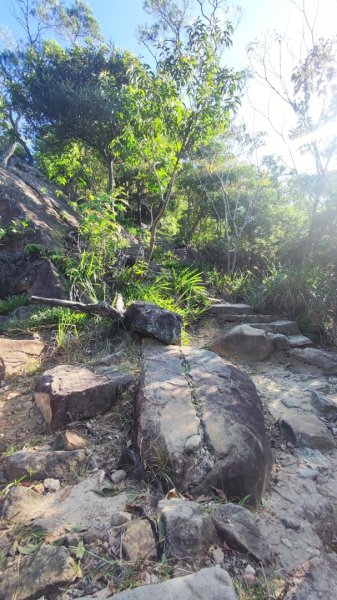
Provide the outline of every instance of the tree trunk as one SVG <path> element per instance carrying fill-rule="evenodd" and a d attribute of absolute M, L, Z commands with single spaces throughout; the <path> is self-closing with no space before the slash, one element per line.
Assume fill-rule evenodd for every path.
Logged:
<path fill-rule="evenodd" d="M 107 162 L 108 172 L 108 192 L 111 193 L 113 192 L 115 187 L 114 168 L 114 161 L 112 157 L 109 157 Z"/>
<path fill-rule="evenodd" d="M 8 162 L 10 159 L 14 154 L 19 144 L 18 141 L 15 140 L 7 146 L 7 147 L 2 154 L 0 158 L 0 164 L 5 168 L 7 168 Z"/>

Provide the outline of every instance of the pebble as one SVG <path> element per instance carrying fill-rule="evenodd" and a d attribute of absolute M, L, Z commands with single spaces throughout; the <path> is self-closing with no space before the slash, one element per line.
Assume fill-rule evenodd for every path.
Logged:
<path fill-rule="evenodd" d="M 110 479 L 112 483 L 116 484 L 122 481 L 127 477 L 127 473 L 123 470 L 116 470 L 111 474 Z"/>
<path fill-rule="evenodd" d="M 60 480 L 51 478 L 46 478 L 43 482 L 44 487 L 46 490 L 53 491 L 58 491 L 60 488 L 61 487 Z"/>
<path fill-rule="evenodd" d="M 289 539 L 285 538 L 281 538 L 281 543 L 282 541 L 283 545 L 290 549 L 293 547 L 293 546 Z"/>

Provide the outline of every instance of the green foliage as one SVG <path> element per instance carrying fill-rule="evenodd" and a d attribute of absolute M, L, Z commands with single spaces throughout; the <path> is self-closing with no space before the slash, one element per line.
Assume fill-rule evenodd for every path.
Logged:
<path fill-rule="evenodd" d="M 223 273 L 215 268 L 207 273 L 208 280 L 213 289 L 227 300 L 236 301 L 242 299 L 248 284 L 252 277 L 252 273 L 248 271 L 243 272 L 237 271 L 232 274 Z"/>
<path fill-rule="evenodd" d="M 163 308 L 176 312 L 182 316 L 185 325 L 189 324 L 199 317 L 205 310 L 208 305 L 207 293 L 203 283 L 203 278 L 201 273 L 189 267 L 181 269 L 177 268 L 166 269 L 164 273 L 157 276 L 152 279 L 146 278 L 146 265 L 137 263 L 136 267 L 123 270 L 119 275 L 117 281 L 118 288 L 121 292 L 127 302 L 138 300 L 142 300 L 154 303 Z"/>
<path fill-rule="evenodd" d="M 59 339 L 64 338 L 64 333 L 71 331 L 77 335 L 77 331 L 88 323 L 90 317 L 82 313 L 77 313 L 69 309 L 58 307 L 40 307 L 29 318 L 24 320 L 13 317 L 6 323 L 0 323 L 0 332 L 17 333 L 25 331 L 33 331 L 41 329 L 56 329 L 60 335 Z"/>
<path fill-rule="evenodd" d="M 20 295 L 16 295 L 10 296 L 3 300 L 0 300 L 0 315 L 5 315 L 9 314 L 19 307 L 29 305 L 29 297 L 25 294 Z"/>

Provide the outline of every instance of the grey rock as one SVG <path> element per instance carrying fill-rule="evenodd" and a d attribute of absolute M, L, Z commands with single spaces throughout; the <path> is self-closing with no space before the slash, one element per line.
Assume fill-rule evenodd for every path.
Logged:
<path fill-rule="evenodd" d="M 61 486 L 60 481 L 59 479 L 50 478 L 46 478 L 43 482 L 44 488 L 48 491 L 57 491 L 59 490 Z"/>
<path fill-rule="evenodd" d="M 84 472 L 87 462 L 86 452 L 83 450 L 70 451 L 72 452 L 58 451 L 38 451 L 34 452 L 22 451 L 17 452 L 7 457 L 5 467 L 8 479 L 11 480 L 17 479 L 23 476 L 28 479 L 41 480 L 51 477 L 59 479 L 65 479 L 71 475 L 79 475 Z"/>
<path fill-rule="evenodd" d="M 72 566 L 70 554 L 66 548 L 46 545 L 43 545 L 37 552 L 14 563 L 13 567 L 3 572 L 0 584 L 0 600 L 31 600 L 49 594 L 56 592 L 58 589 L 68 585 L 76 578 L 75 572 Z"/>
<path fill-rule="evenodd" d="M 181 499 L 174 499 L 160 501 L 158 505 L 159 526 L 160 538 L 164 541 L 165 553 L 171 558 L 200 564 L 206 556 L 211 544 L 216 542 L 217 538 L 214 526 L 210 516 L 198 503 Z"/>
<path fill-rule="evenodd" d="M 112 527 L 120 527 L 131 521 L 132 517 L 133 516 L 129 513 L 121 511 L 117 511 L 112 514 L 110 523 Z"/>
<path fill-rule="evenodd" d="M 337 418 L 337 396 L 327 396 L 323 394 L 319 393 L 315 391 L 311 391 L 311 403 L 314 408 L 321 414 L 331 416 Z"/>
<path fill-rule="evenodd" d="M 252 506 L 258 503 L 268 482 L 271 465 L 271 454 L 266 437 L 262 407 L 254 385 L 249 377 L 211 352 L 187 347 L 175 348 L 158 345 L 147 345 L 144 350 L 143 371 L 137 397 L 136 423 L 137 443 L 144 468 L 160 475 L 164 472 L 168 475 L 179 490 L 187 490 L 195 496 L 211 492 L 211 486 L 221 488 L 229 499 L 240 500 L 249 495 Z"/>
<path fill-rule="evenodd" d="M 153 303 L 139 301 L 131 304 L 124 313 L 124 322 L 127 328 L 138 333 L 142 336 L 155 338 L 167 344 L 180 344 L 182 324 L 182 317 L 176 313 L 162 309 Z"/>
<path fill-rule="evenodd" d="M 289 350 L 290 346 L 289 340 L 288 339 L 286 335 L 275 333 L 269 333 L 268 336 L 271 340 L 275 351 L 285 351 Z"/>
<path fill-rule="evenodd" d="M 312 340 L 306 336 L 300 334 L 298 335 L 292 335 L 288 337 L 290 347 L 293 348 L 302 348 L 310 346 L 314 345 L 313 344 Z"/>
<path fill-rule="evenodd" d="M 217 507 L 212 514 L 213 522 L 221 540 L 225 542 L 230 548 L 244 553 L 258 561 L 263 563 L 269 561 L 271 557 L 271 551 L 266 540 L 262 535 L 258 527 L 255 519 L 251 512 L 243 507 L 235 504 L 227 503 L 229 504 L 223 504 Z"/>
<path fill-rule="evenodd" d="M 170 600 L 238 600 L 233 585 L 228 573 L 219 566 L 202 569 L 195 573 L 183 577 L 179 577 L 156 584 L 142 586 L 131 590 L 127 590 L 114 595 L 114 600 L 157 600 L 161 599 Z M 94 596 L 89 596 L 81 600 L 94 600 Z"/>
<path fill-rule="evenodd" d="M 142 560 L 157 560 L 157 550 L 156 548 L 157 544 L 149 521 L 145 520 L 135 520 L 127 524 L 125 532 L 122 536 L 122 547 L 123 557 L 127 560 L 134 562 Z"/>
<path fill-rule="evenodd" d="M 337 353 L 329 352 L 318 349 L 312 348 L 306 348 L 302 349 L 293 349 L 291 352 L 291 356 L 302 362 L 307 363 L 322 369 L 324 374 L 331 375 L 337 374 Z"/>
<path fill-rule="evenodd" d="M 111 369 L 106 371 L 102 374 L 96 373 L 88 368 L 65 365 L 60 365 L 45 372 L 37 382 L 34 393 L 34 401 L 41 412 L 48 427 L 55 429 L 74 420 L 85 419 L 105 412 L 112 408 L 121 397 L 123 393 L 127 392 L 134 381 L 134 376 L 130 373 Z"/>
<path fill-rule="evenodd" d="M 321 450 L 332 450 L 335 446 L 335 442 L 333 437 L 325 425 L 314 415 L 307 415 L 296 413 L 289 413 L 281 418 L 279 422 L 279 426 L 282 433 L 288 440 L 296 446 L 299 447 L 315 448 Z"/>
<path fill-rule="evenodd" d="M 67 299 L 67 296 L 62 278 L 58 270 L 50 259 L 45 258 L 34 262 L 34 266 L 32 270 L 32 282 L 27 291 L 29 296 L 35 296 L 47 298 Z"/>
<path fill-rule="evenodd" d="M 230 355 L 240 357 L 250 361 L 262 361 L 269 357 L 273 351 L 273 344 L 266 332 L 261 329 L 256 329 L 245 324 L 236 326 L 229 332 L 218 337 L 209 344 L 208 349 L 219 354 L 221 356 L 226 356 Z"/>
<path fill-rule="evenodd" d="M 210 306 L 208 310 L 208 313 L 213 315 L 220 319 L 226 320 L 226 317 L 234 315 L 236 316 L 243 315 L 248 315 L 252 313 L 252 308 L 250 305 L 242 303 L 231 303 L 228 302 L 224 303 L 217 303 Z"/>
<path fill-rule="evenodd" d="M 336 554 L 327 554 L 305 563 L 292 574 L 284 600 L 335 600 L 337 596 L 337 558 Z"/>
<path fill-rule="evenodd" d="M 110 478 L 111 482 L 115 484 L 117 484 L 124 480 L 127 476 L 127 474 L 124 470 L 120 469 L 111 473 Z"/>

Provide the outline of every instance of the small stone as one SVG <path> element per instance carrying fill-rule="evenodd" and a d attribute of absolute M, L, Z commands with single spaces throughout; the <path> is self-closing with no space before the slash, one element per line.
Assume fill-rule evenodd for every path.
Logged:
<path fill-rule="evenodd" d="M 219 565 L 223 564 L 225 556 L 223 551 L 217 546 L 215 546 L 210 549 L 210 554 L 214 562 L 214 563 Z"/>
<path fill-rule="evenodd" d="M 296 413 L 289 413 L 282 417 L 279 422 L 279 426 L 282 433 L 289 441 L 297 447 L 305 447 L 323 450 L 332 450 L 335 446 L 335 442 L 333 437 L 325 425 L 314 415 L 307 415 Z"/>
<path fill-rule="evenodd" d="M 111 526 L 114 527 L 119 527 L 127 523 L 132 520 L 132 515 L 129 513 L 121 511 L 116 511 L 118 512 L 113 513 L 111 519 Z"/>
<path fill-rule="evenodd" d="M 156 541 L 150 523 L 146 520 L 136 520 L 131 522 L 126 526 L 126 530 L 122 538 L 122 550 L 124 558 L 132 562 L 136 562 L 140 560 L 156 560 L 157 558 Z"/>
<path fill-rule="evenodd" d="M 88 444 L 88 439 L 84 436 L 73 431 L 68 430 L 58 433 L 52 446 L 52 450 L 64 450 L 68 451 L 87 448 Z"/>
<path fill-rule="evenodd" d="M 112 483 L 117 484 L 124 480 L 127 476 L 127 473 L 123 470 L 116 470 L 110 475 L 110 479 Z"/>
<path fill-rule="evenodd" d="M 293 547 L 293 546 L 289 539 L 285 538 L 281 538 L 281 543 L 282 541 L 283 545 L 290 549 Z"/>
<path fill-rule="evenodd" d="M 53 491 L 57 491 L 60 489 L 61 485 L 59 480 L 58 479 L 48 478 L 43 481 L 43 484 L 46 490 Z"/>
<path fill-rule="evenodd" d="M 87 458 L 84 450 L 70 451 L 72 452 L 58 451 L 39 451 L 35 452 L 21 451 L 14 453 L 6 459 L 5 465 L 7 476 L 10 481 L 24 476 L 28 479 L 43 480 L 52 476 L 61 480 L 65 479 L 71 475 L 83 473 L 87 462 Z"/>

